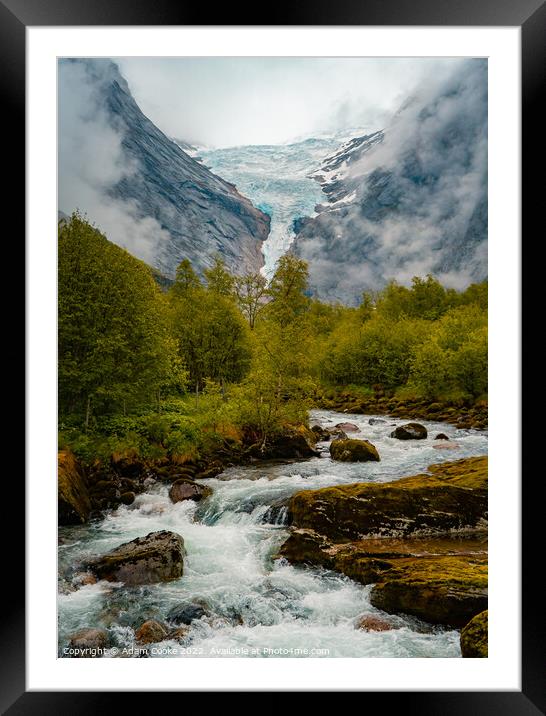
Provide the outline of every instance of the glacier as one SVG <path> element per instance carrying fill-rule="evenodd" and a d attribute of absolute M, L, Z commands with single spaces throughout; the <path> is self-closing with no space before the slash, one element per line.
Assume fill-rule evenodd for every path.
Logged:
<path fill-rule="evenodd" d="M 264 264 L 262 271 L 266 277 L 271 278 L 278 259 L 288 251 L 295 237 L 294 222 L 316 215 L 315 207 L 325 198 L 320 183 L 313 175 L 324 159 L 338 149 L 346 139 L 344 135 L 336 134 L 331 136 L 315 137 L 280 145 L 253 145 L 212 149 L 202 149 L 198 156 L 209 169 L 235 185 L 240 193 L 249 198 L 256 208 L 271 216 L 270 234 L 262 245 Z"/>

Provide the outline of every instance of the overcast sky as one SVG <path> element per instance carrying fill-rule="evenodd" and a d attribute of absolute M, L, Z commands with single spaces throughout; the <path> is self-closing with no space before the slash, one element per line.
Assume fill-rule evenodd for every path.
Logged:
<path fill-rule="evenodd" d="M 114 58 L 128 82 L 136 100 L 145 114 L 169 136 L 207 146 L 220 147 L 244 144 L 270 144 L 287 142 L 297 138 L 354 128 L 375 130 L 384 126 L 389 117 L 412 92 L 416 86 L 428 77 L 436 79 L 451 71 L 458 59 L 398 58 Z"/>

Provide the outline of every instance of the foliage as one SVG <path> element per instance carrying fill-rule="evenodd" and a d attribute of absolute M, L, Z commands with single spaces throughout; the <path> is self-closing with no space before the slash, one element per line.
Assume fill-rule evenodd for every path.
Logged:
<path fill-rule="evenodd" d="M 187 259 L 182 260 L 168 290 L 163 294 L 154 277 L 157 273 L 111 242 L 77 213 L 59 226 L 59 396 L 60 446 L 69 446 L 85 461 L 129 451 L 144 458 L 170 456 L 183 461 L 245 439 L 264 442 L 288 425 L 305 423 L 315 396 L 343 388 L 364 398 L 377 392 L 442 400 L 449 396 L 479 398 L 487 393 L 487 283 L 473 284 L 461 293 L 444 287 L 432 276 L 414 278 L 409 288 L 390 282 L 382 291 L 364 294 L 357 308 L 328 304 L 309 298 L 307 264 L 293 255 L 283 255 L 269 284 L 260 273 L 232 277 L 219 255 L 200 277 Z"/>
<path fill-rule="evenodd" d="M 59 399 L 61 413 L 89 414 L 127 409 L 151 400 L 162 385 L 183 382 L 181 367 L 176 361 L 173 342 L 170 338 L 165 299 L 147 266 L 111 242 L 76 212 L 68 222 L 62 222 L 59 229 L 58 290 L 59 294 L 58 309 Z"/>

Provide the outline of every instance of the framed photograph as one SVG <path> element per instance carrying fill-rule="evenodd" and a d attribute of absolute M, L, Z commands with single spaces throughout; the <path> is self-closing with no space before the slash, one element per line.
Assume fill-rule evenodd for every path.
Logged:
<path fill-rule="evenodd" d="M 515 8 L 466 3 L 441 9 L 424 3 L 292 10 L 266 23 L 238 25 L 220 13 L 212 26 L 193 8 L 115 6 L 5 1 L 0 6 L 6 132 L 26 147 L 26 168 L 14 164 L 13 209 L 26 181 L 27 395 L 26 501 L 26 554 L 10 554 L 10 573 L 20 597 L 3 626 L 2 709 L 9 713 L 94 713 L 118 691 L 359 691 L 412 703 L 418 713 L 542 713 L 537 592 L 528 572 L 538 536 L 537 500 L 522 490 L 523 441 L 521 428 L 522 226 L 538 189 L 521 178 L 537 157 L 533 124 L 543 62 L 544 8 L 539 1 Z"/>

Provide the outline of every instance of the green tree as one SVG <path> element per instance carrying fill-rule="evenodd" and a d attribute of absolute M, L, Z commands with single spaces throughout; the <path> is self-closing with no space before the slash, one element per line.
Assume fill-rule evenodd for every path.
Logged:
<path fill-rule="evenodd" d="M 206 378 L 220 383 L 240 381 L 247 373 L 250 363 L 250 345 L 246 323 L 231 297 L 217 292 L 216 288 L 205 287 L 198 280 L 189 262 L 184 260 L 177 271 L 177 279 L 169 294 L 172 309 L 173 323 L 173 333 L 177 341 L 179 354 L 189 372 L 189 382 L 200 389 L 205 385 Z"/>
<path fill-rule="evenodd" d="M 129 408 L 153 401 L 160 386 L 167 380 L 173 361 L 173 344 L 169 340 L 169 328 L 167 304 L 148 267 L 123 249 L 108 241 L 105 236 L 75 212 L 69 220 L 59 225 L 58 253 L 58 321 L 59 401 L 60 413 L 83 414 L 88 425 L 91 413 L 124 411 Z"/>
<path fill-rule="evenodd" d="M 265 277 L 259 272 L 253 272 L 235 278 L 234 287 L 239 307 L 249 324 L 250 330 L 254 329 L 257 316 L 265 304 L 267 293 L 267 282 Z"/>
<path fill-rule="evenodd" d="M 235 279 L 226 268 L 224 260 L 218 255 L 214 259 L 212 267 L 204 270 L 204 274 L 208 289 L 216 294 L 227 297 L 231 297 L 234 295 Z"/>

